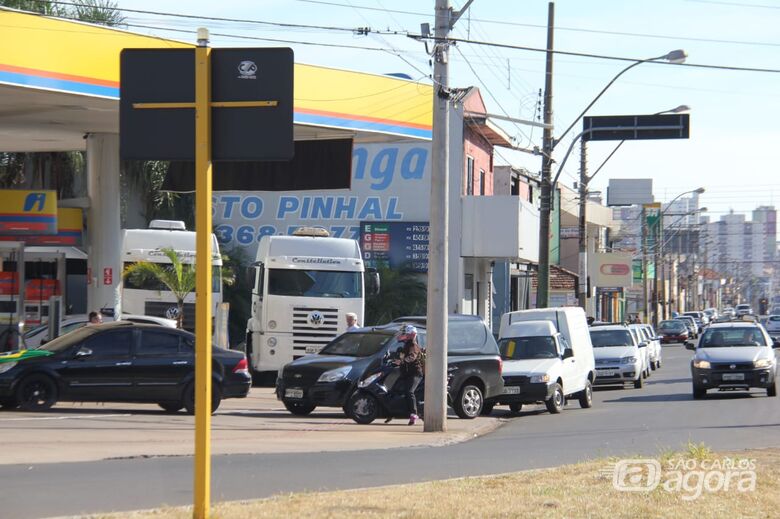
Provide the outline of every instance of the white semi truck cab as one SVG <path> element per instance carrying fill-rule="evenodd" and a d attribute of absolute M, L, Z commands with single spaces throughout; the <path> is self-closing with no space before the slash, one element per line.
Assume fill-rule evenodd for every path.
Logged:
<path fill-rule="evenodd" d="M 356 240 L 329 237 L 324 229 L 301 228 L 292 236 L 279 235 L 263 236 L 260 241 L 254 268 L 251 315 L 247 327 L 247 354 L 255 374 L 268 381 L 274 380 L 279 368 L 299 357 L 319 351 L 325 344 L 346 331 L 345 315 L 350 312 L 357 314 L 358 323 L 363 324 L 366 283 L 366 273 L 359 245 Z M 371 288 L 378 287 L 378 279 L 373 272 L 369 284 Z"/>

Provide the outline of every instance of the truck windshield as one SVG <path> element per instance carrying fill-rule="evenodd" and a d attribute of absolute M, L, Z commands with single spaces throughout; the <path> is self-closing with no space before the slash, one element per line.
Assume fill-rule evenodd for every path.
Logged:
<path fill-rule="evenodd" d="M 269 269 L 268 280 L 268 295 L 311 297 L 340 298 L 362 298 L 361 272 L 355 272 L 306 270 L 279 269 Z"/>
<path fill-rule="evenodd" d="M 560 357 L 553 337 L 547 336 L 530 336 L 528 337 L 506 338 L 499 340 L 499 348 L 502 359 L 507 360 L 537 359 L 552 358 Z"/>
<path fill-rule="evenodd" d="M 132 275 L 125 277 L 123 281 L 123 287 L 126 289 L 142 290 L 165 291 L 169 291 L 168 287 L 157 277 L 149 272 L 137 272 Z M 220 292 L 222 283 L 221 276 L 221 267 L 217 266 L 212 266 L 212 290 L 215 294 Z M 165 269 L 172 269 L 169 264 L 159 264 Z M 123 266 L 126 268 L 134 263 L 132 262 L 126 262 Z"/>

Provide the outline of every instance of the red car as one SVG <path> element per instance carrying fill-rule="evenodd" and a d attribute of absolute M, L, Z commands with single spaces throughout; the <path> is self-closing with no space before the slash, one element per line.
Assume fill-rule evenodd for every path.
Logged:
<path fill-rule="evenodd" d="M 661 337 L 661 344 L 679 343 L 683 343 L 688 340 L 689 336 L 688 329 L 685 324 L 685 323 L 679 320 L 663 320 L 658 327 L 658 332 Z"/>

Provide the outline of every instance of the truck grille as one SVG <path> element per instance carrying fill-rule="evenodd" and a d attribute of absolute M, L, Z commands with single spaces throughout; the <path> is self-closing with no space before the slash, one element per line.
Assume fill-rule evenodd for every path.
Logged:
<path fill-rule="evenodd" d="M 174 302 L 145 301 L 144 311 L 145 315 L 167 318 L 173 318 L 166 314 L 167 311 L 172 308 L 177 310 L 177 304 Z M 194 303 L 187 303 L 183 304 L 184 312 L 183 328 L 194 333 L 196 318 L 196 309 Z"/>
<path fill-rule="evenodd" d="M 306 348 L 315 348 L 319 350 L 338 335 L 339 313 L 338 309 L 318 307 L 293 307 L 293 359 L 306 355 Z"/>

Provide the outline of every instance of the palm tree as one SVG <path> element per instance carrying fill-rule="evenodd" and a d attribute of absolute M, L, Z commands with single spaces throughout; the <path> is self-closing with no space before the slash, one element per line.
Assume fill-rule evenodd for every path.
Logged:
<path fill-rule="evenodd" d="M 167 256 L 171 263 L 165 264 L 142 261 L 129 265 L 123 270 L 123 277 L 135 276 L 154 279 L 165 285 L 176 297 L 178 310 L 177 321 L 177 328 L 183 328 L 184 311 L 184 300 L 196 287 L 196 273 L 194 264 L 183 264 L 177 252 L 171 248 L 164 248 L 160 250 Z"/>
<path fill-rule="evenodd" d="M 387 323 L 398 317 L 412 315 L 425 315 L 427 304 L 427 288 L 420 274 L 406 269 L 398 270 L 392 270 L 388 268 L 379 268 L 379 272 L 381 291 L 378 295 L 370 298 L 366 302 L 366 311 L 364 325 L 382 324 Z"/>

